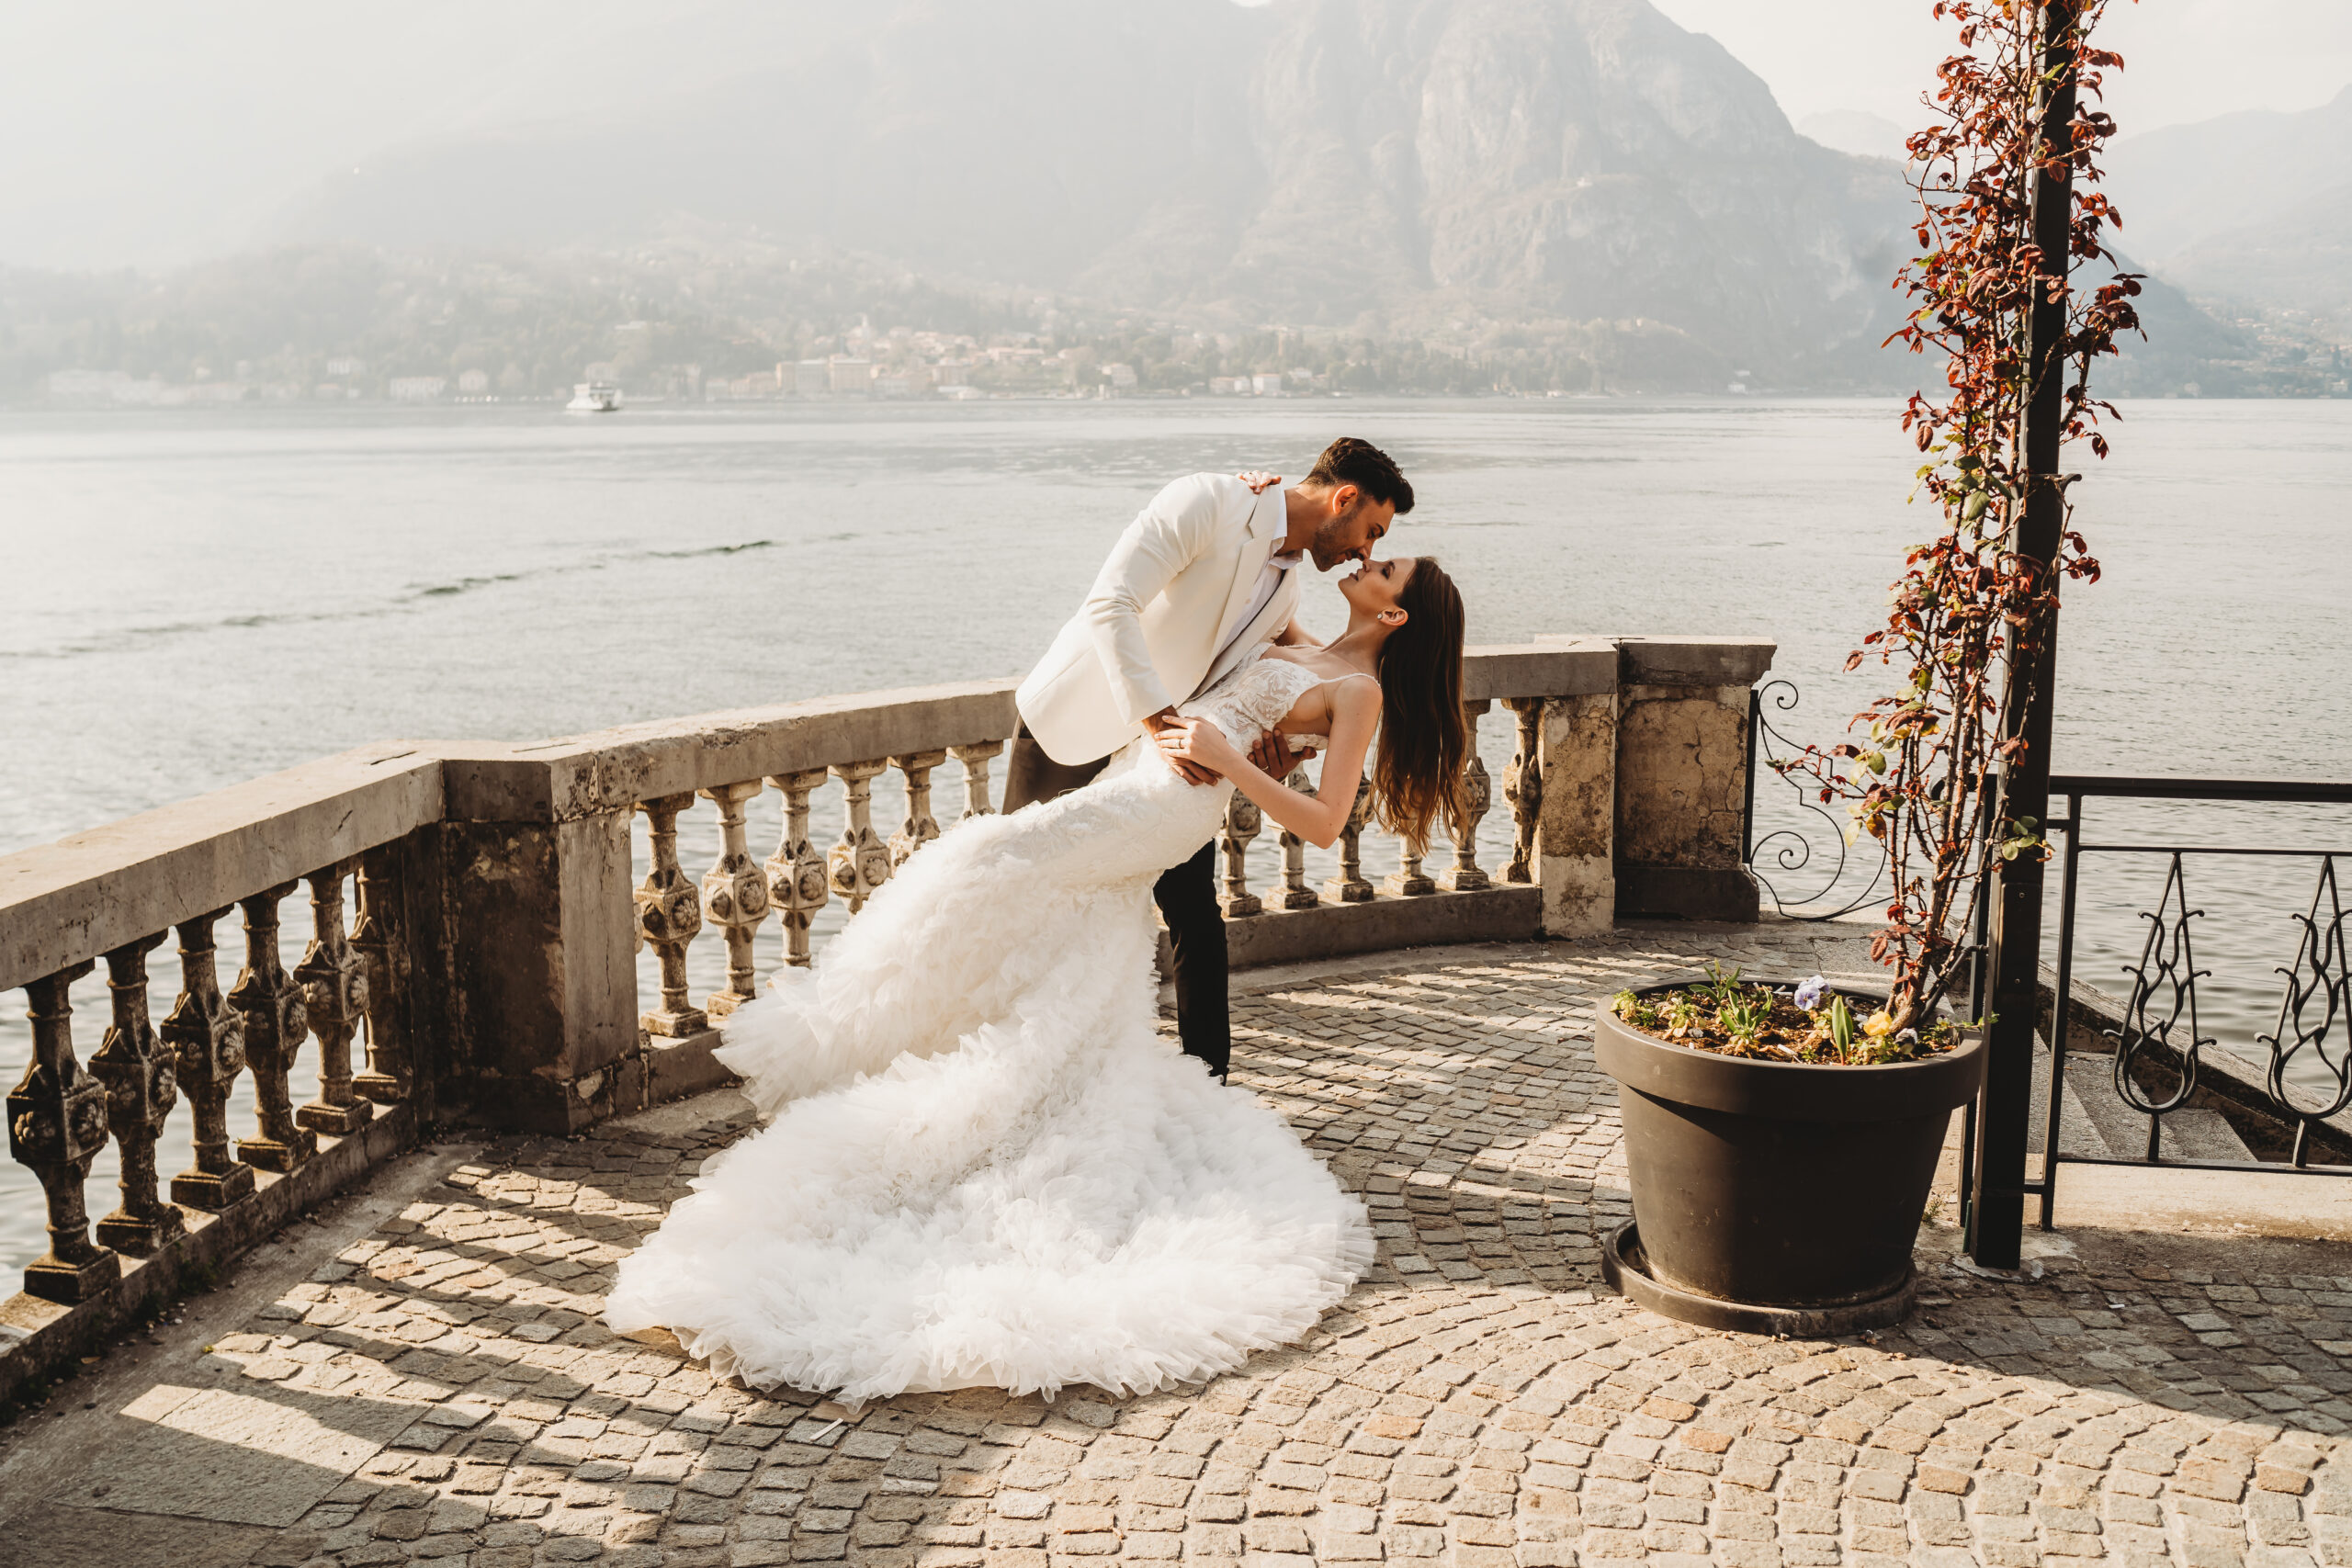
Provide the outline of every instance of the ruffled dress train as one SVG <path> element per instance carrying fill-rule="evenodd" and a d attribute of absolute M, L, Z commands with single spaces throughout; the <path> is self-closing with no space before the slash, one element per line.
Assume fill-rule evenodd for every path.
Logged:
<path fill-rule="evenodd" d="M 1190 786 L 1138 745 L 1082 790 L 1016 813 L 967 819 L 914 854 L 807 970 L 789 970 L 726 1021 L 719 1054 L 768 1124 L 714 1157 L 656 1233 L 620 1266 L 605 1317 L 619 1332 L 664 1325 L 722 1376 L 831 1393 L 854 1404 L 902 1393 L 989 1384 L 1020 1394 L 1088 1383 L 1117 1393 L 1204 1379 L 1303 1336 L 1370 1265 L 1374 1247 L 1363 1211 L 1276 1114 L 1157 1035 L 1151 882 L 1215 835 L 1227 791 Z M 1195 705 L 1244 740 L 1288 710 L 1303 679 L 1296 666 L 1265 660 Z"/>

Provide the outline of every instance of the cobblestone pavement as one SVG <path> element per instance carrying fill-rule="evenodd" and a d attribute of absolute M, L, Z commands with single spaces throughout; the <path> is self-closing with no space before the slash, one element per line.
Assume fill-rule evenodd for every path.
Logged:
<path fill-rule="evenodd" d="M 1755 935 L 1628 933 L 1585 943 L 1398 955 L 1238 985 L 1238 1083 L 1274 1102 L 1371 1208 L 1383 1247 L 1377 1267 L 1306 1343 L 1204 1386 L 1122 1400 L 1077 1390 L 1052 1403 L 982 1391 L 901 1398 L 854 1412 L 789 1392 L 767 1396 L 717 1382 L 669 1345 L 616 1339 L 596 1318 L 614 1266 L 748 1117 L 661 1113 L 575 1140 L 499 1142 L 212 1345 L 206 1374 L 147 1391 L 129 1409 L 160 1433 L 231 1447 L 213 1492 L 136 1448 L 51 1491 L 90 1525 L 80 1563 L 106 1563 L 148 1514 L 244 1523 L 153 1562 L 293 1564 L 757 1564 L 808 1561 L 955 1568 L 1033 1568 L 1107 1558 L 1509 1567 L 1630 1561 L 1719 1564 L 2352 1563 L 2351 1258 L 2340 1246 L 2090 1237 L 2022 1284 L 1969 1277 L 1929 1250 L 1927 1305 L 1903 1330 L 1841 1341 L 1782 1342 L 1694 1330 L 1631 1308 L 1600 1288 L 1596 1239 L 1625 1217 L 1612 1090 L 1590 1061 L 1590 1009 L 1609 992 L 1725 953 L 1771 973 L 1851 968 L 1851 952 L 1770 930 Z M 2215 1260 L 2251 1258 L 2292 1272 L 2232 1273 Z"/>

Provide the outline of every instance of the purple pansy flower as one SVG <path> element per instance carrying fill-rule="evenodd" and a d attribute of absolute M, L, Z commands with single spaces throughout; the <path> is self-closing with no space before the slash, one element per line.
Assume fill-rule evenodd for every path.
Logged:
<path fill-rule="evenodd" d="M 1825 978 L 1817 974 L 1799 984 L 1794 994 L 1795 1004 L 1801 1009 L 1811 1010 L 1820 1006 L 1826 987 Z"/>

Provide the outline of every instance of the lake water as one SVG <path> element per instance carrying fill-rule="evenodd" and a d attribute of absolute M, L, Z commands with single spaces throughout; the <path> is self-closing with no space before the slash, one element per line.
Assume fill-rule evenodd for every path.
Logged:
<path fill-rule="evenodd" d="M 1876 690 L 1875 670 L 1840 674 L 1846 653 L 1883 617 L 1884 587 L 1933 516 L 1905 502 L 1917 460 L 1885 401 L 1220 401 L 644 409 L 599 419 L 512 408 L 0 415 L 0 853 L 375 739 L 539 737 L 832 693 L 1019 673 L 1079 600 L 1116 531 L 1168 477 L 1260 466 L 1298 477 L 1334 434 L 1370 437 L 1401 460 L 1421 498 L 1391 543 L 1442 558 L 1468 595 L 1473 642 L 1510 642 L 1545 632 L 1741 633 L 1770 637 L 1805 700 L 1782 728 L 1824 741 Z M 2076 494 L 2105 581 L 2070 592 L 2063 630 L 2056 766 L 2079 772 L 2352 778 L 2352 402 L 2133 404 Z M 2311 866 L 2192 862 L 2210 986 L 2205 1030 L 2244 1048 L 2270 1026 Z M 2185 829 L 2201 842 L 2352 843 L 2345 812 L 2318 808 L 2106 808 L 2119 832 Z M 2163 871 L 2158 862 L 2086 874 L 2084 978 L 2115 990 Z M 38 1250 L 38 1201 L 27 1172 L 0 1163 L 0 1268 Z M 106 1015 L 101 975 L 75 987 L 80 1049 L 93 1051 Z M 0 1073 L 13 1083 L 29 1052 L 16 1006 L 0 1023 Z M 1336 628 L 1338 594 L 1325 581 L 1307 588 L 1308 623 Z M 1781 785 L 1758 784 L 1763 827 L 1791 819 Z M 159 1014 L 177 972 L 167 947 L 157 954 Z M 288 953 L 298 950 L 307 911 L 288 901 Z M 1509 745 L 1498 716 L 1486 752 L 1498 773 Z M 690 868 L 713 837 L 706 821 L 687 840 Z M 941 805 L 961 799 L 952 765 Z"/>

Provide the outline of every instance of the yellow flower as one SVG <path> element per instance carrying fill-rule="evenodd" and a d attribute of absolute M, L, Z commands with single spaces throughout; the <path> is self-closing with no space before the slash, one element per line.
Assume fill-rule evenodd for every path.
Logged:
<path fill-rule="evenodd" d="M 1864 1032 L 1872 1037 L 1883 1037 L 1893 1032 L 1895 1022 L 1889 1012 L 1881 1010 L 1872 1014 L 1863 1024 Z"/>

